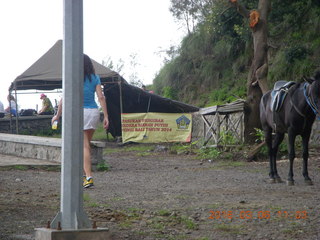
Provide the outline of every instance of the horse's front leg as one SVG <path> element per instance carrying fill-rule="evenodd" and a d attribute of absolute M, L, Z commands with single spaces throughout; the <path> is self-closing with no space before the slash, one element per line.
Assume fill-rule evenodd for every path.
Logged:
<path fill-rule="evenodd" d="M 288 135 L 288 140 L 289 144 L 288 148 L 289 156 L 289 165 L 290 163 L 289 170 L 287 184 L 289 186 L 290 186 L 294 185 L 294 181 L 293 176 L 294 176 L 293 171 L 293 164 L 295 156 L 295 141 L 296 135 L 291 128 L 290 130 L 289 128 Z"/>
<path fill-rule="evenodd" d="M 277 170 L 277 166 L 276 162 L 279 148 L 279 146 L 283 140 L 284 138 L 284 133 L 276 133 L 276 135 L 273 144 L 272 148 L 273 150 L 273 163 L 274 177 L 276 182 L 281 183 L 282 181 L 279 175 L 278 174 Z"/>
<path fill-rule="evenodd" d="M 303 171 L 302 173 L 305 179 L 305 183 L 308 185 L 313 185 L 313 183 L 308 174 L 308 166 L 309 150 L 309 144 L 310 134 L 306 135 L 308 136 L 304 136 L 302 137 L 303 151 Z"/>

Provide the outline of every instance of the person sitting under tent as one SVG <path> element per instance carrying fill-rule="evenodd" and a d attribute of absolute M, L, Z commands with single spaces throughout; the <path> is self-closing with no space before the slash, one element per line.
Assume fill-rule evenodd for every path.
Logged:
<path fill-rule="evenodd" d="M 3 103 L 0 101 L 0 118 L 3 118 L 5 116 L 5 112 Z"/>
<path fill-rule="evenodd" d="M 42 93 L 40 97 L 40 98 L 42 101 L 42 108 L 39 110 L 38 115 L 52 115 L 54 114 L 54 110 L 52 104 L 50 100 L 46 95 Z"/>
<path fill-rule="evenodd" d="M 9 114 L 11 113 L 13 117 L 14 115 L 14 118 L 17 114 L 17 106 L 14 96 L 10 95 L 9 96 L 8 94 L 7 99 L 9 103 L 9 105 L 5 110 L 6 113 Z"/>
<path fill-rule="evenodd" d="M 152 90 L 148 91 L 150 90 L 147 90 L 145 85 L 142 85 L 141 88 L 143 90 L 150 93 L 154 94 L 154 91 Z"/>

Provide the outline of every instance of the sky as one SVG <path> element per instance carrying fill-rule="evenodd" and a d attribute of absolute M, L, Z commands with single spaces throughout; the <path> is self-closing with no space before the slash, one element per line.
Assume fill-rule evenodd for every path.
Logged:
<path fill-rule="evenodd" d="M 118 63 L 121 58 L 124 62 L 124 68 L 120 73 L 127 81 L 132 73 L 132 65 L 130 65 L 130 55 L 136 54 L 136 61 L 138 65 L 135 70 L 139 79 L 145 84 L 151 84 L 155 75 L 163 65 L 163 55 L 159 57 L 160 50 L 167 50 L 171 45 L 178 46 L 184 36 L 184 32 L 169 12 L 170 0 L 83 0 L 84 8 L 83 18 L 84 46 L 84 52 L 99 63 L 110 58 L 114 63 Z M 27 69 L 47 51 L 51 48 L 58 39 L 63 39 L 63 0 L 11 0 L 9 1 L 0 1 L 0 22 L 2 30 L 0 41 L 0 50 L 1 54 L 0 63 L 2 72 L 1 76 L 0 99 L 6 107 L 8 103 L 6 99 L 10 83 Z M 40 92 L 36 94 L 18 94 L 18 104 L 20 109 L 32 108 L 36 110 L 36 103 L 41 108 Z M 48 97 L 54 102 L 58 95 L 49 93 Z"/>

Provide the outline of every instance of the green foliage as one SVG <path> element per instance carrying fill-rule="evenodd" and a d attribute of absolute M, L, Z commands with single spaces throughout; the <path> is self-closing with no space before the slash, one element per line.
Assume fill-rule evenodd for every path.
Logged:
<path fill-rule="evenodd" d="M 288 152 L 287 141 L 284 141 L 280 144 L 279 149 L 279 155 L 286 155 Z M 255 128 L 256 132 L 257 142 L 260 142 L 264 140 L 264 134 L 263 130 Z M 260 150 L 260 155 L 267 157 L 268 153 L 268 150 L 266 145 L 264 145 Z"/>
<path fill-rule="evenodd" d="M 203 160 L 211 159 L 212 160 L 216 159 L 220 156 L 221 152 L 216 148 L 211 147 L 207 148 L 205 147 L 203 147 L 199 149 L 198 153 L 198 157 Z"/>
<path fill-rule="evenodd" d="M 111 134 L 107 134 L 106 130 L 103 128 L 103 124 L 102 122 L 98 124 L 97 128 L 94 133 L 92 140 L 99 141 L 104 141 L 111 140 L 109 141 L 113 140 L 113 138 Z"/>
<path fill-rule="evenodd" d="M 185 216 L 181 216 L 181 221 L 186 228 L 186 229 L 193 230 L 197 229 L 198 226 L 197 225 L 194 221 L 194 220 L 190 218 Z"/>
<path fill-rule="evenodd" d="M 257 142 L 262 142 L 264 139 L 264 131 L 262 129 L 256 128 L 255 129 L 256 133 L 255 131 L 256 141 Z"/>
<path fill-rule="evenodd" d="M 220 134 L 221 139 L 220 141 L 223 146 L 230 145 L 235 145 L 237 142 L 236 138 L 233 136 L 231 132 L 227 131 L 222 131 Z"/>
<path fill-rule="evenodd" d="M 98 163 L 96 167 L 97 171 L 108 171 L 110 168 L 110 166 L 106 163 Z"/>
<path fill-rule="evenodd" d="M 162 93 L 163 91 L 163 95 L 165 98 L 176 99 L 177 99 L 177 91 L 172 88 L 173 87 L 167 86 L 165 88 L 164 86 Z"/>
<path fill-rule="evenodd" d="M 300 60 L 305 59 L 308 53 L 307 48 L 303 46 L 293 46 L 287 49 L 286 48 L 285 54 L 285 58 L 288 63 L 292 63 L 296 60 Z"/>
<path fill-rule="evenodd" d="M 194 141 L 190 143 L 180 143 L 174 144 L 170 146 L 170 151 L 171 153 L 184 154 L 195 154 L 198 150 L 198 146 L 197 148 L 198 141 Z"/>
<path fill-rule="evenodd" d="M 171 10 L 181 21 L 182 13 L 188 13 L 197 24 L 184 38 L 178 47 L 173 58 L 164 65 L 154 80 L 154 89 L 156 93 L 191 104 L 197 105 L 201 107 L 220 104 L 230 102 L 238 98 L 246 98 L 246 88 L 253 52 L 252 32 L 248 25 L 248 20 L 244 18 L 224 0 L 210 1 L 185 1 L 181 3 L 175 0 Z M 270 88 L 277 80 L 300 80 L 303 75 L 310 76 L 318 66 L 320 61 L 320 40 L 319 36 L 320 26 L 320 5 L 318 0 L 272 0 L 272 8 L 268 19 L 269 37 L 268 42 L 272 43 L 269 49 L 269 70 L 268 79 Z M 239 2 L 249 10 L 258 9 L 258 0 L 243 0 Z"/>
<path fill-rule="evenodd" d="M 31 132 L 27 130 L 23 131 L 20 131 L 19 134 L 26 135 L 40 136 L 44 137 L 48 137 L 61 138 L 61 126 L 56 130 L 54 130 L 50 128 L 44 129 L 38 129 L 37 132 L 35 132 L 29 133 Z"/>
<path fill-rule="evenodd" d="M 15 165 L 12 167 L 16 170 L 19 170 L 24 171 L 29 169 L 29 167 L 25 165 Z"/>

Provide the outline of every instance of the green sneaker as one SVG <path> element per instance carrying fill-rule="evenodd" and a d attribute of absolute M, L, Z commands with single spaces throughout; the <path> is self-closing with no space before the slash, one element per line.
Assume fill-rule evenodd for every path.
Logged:
<path fill-rule="evenodd" d="M 89 177 L 91 178 L 87 179 L 85 178 L 83 183 L 83 187 L 85 188 L 89 188 L 95 185 L 93 183 L 93 178 Z"/>

